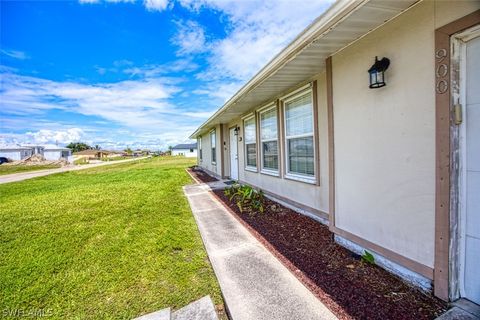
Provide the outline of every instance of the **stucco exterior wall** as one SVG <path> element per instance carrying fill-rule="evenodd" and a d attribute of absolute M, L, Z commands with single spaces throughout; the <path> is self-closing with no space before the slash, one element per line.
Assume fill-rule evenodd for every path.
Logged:
<path fill-rule="evenodd" d="M 430 267 L 434 265 L 435 197 L 435 139 L 434 30 L 479 8 L 479 1 L 451 3 L 425 1 L 333 56 L 333 87 L 336 202 L 335 225 L 340 228 Z M 386 75 L 387 87 L 373 90 L 368 88 L 368 71 L 375 57 L 387 57 L 392 61 Z"/>
<path fill-rule="evenodd" d="M 61 157 L 61 151 L 44 151 L 44 153 L 43 155 L 46 160 L 59 160 Z"/>
<path fill-rule="evenodd" d="M 12 160 L 17 161 L 21 160 L 28 157 L 32 155 L 32 150 L 14 150 L 8 151 L 10 150 L 3 150 L 5 151 L 0 151 L 0 157 L 5 157 Z"/>
<path fill-rule="evenodd" d="M 220 128 L 220 124 L 215 127 L 216 131 L 216 160 L 217 158 L 216 164 L 212 163 L 211 148 L 210 136 L 210 132 L 213 128 L 206 133 L 202 135 L 201 139 L 202 139 L 201 143 L 202 147 L 202 161 L 197 156 L 198 165 L 215 174 L 221 177 L 221 153 L 220 149 L 221 145 Z"/>
<path fill-rule="evenodd" d="M 190 149 L 173 149 L 172 152 L 172 156 L 177 156 L 181 155 L 187 157 L 197 157 L 197 149 L 193 149 L 193 150 L 191 153 Z"/>
<path fill-rule="evenodd" d="M 258 172 L 252 172 L 245 169 L 245 148 L 243 138 L 243 125 L 240 118 L 233 122 L 229 123 L 229 128 L 236 125 L 242 128 L 239 136 L 243 140 L 238 142 L 239 172 L 239 179 L 269 192 L 323 212 L 327 214 L 329 210 L 328 203 L 328 130 L 326 94 L 326 81 L 325 74 L 320 74 L 317 79 L 317 95 L 318 115 L 319 137 L 319 162 L 320 186 L 269 175 Z M 285 162 L 285 156 L 278 161 Z M 257 106 L 251 110 L 255 110 L 262 106 Z"/>

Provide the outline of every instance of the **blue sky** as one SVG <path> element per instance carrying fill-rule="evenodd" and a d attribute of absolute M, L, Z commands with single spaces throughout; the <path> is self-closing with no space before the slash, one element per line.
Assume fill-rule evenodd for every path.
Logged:
<path fill-rule="evenodd" d="M 174 144 L 188 141 L 188 136 L 299 33 L 331 4 L 331 0 L 305 1 L 267 1 L 167 0 L 123 1 L 82 0 L 78 1 L 1 1 L 0 74 L 0 144 L 29 143 L 55 143 L 64 144 L 74 141 L 83 141 L 112 149 L 122 149 L 128 146 L 162 149 Z"/>

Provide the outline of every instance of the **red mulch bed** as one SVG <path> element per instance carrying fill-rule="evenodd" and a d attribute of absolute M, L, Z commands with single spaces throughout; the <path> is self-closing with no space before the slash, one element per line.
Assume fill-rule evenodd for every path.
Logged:
<path fill-rule="evenodd" d="M 187 169 L 192 176 L 193 176 L 198 180 L 204 183 L 217 181 L 219 180 L 209 175 L 197 166 L 193 166 Z"/>
<path fill-rule="evenodd" d="M 236 205 L 223 194 L 223 190 L 214 190 L 214 194 L 231 209 L 232 213 L 268 248 L 340 319 L 391 319 L 406 320 L 433 319 L 444 312 L 447 308 L 446 303 L 408 284 L 394 275 L 375 265 L 362 262 L 359 256 L 335 243 L 332 234 L 327 227 L 309 218 L 270 200 L 266 198 L 265 213 L 253 215 L 246 213 L 241 213 Z"/>

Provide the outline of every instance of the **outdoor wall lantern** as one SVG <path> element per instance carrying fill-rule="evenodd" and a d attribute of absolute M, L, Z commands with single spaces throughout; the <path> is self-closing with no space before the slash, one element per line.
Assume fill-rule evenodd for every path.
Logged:
<path fill-rule="evenodd" d="M 236 128 L 235 126 L 234 133 L 237 137 L 238 136 L 240 129 L 238 126 Z"/>
<path fill-rule="evenodd" d="M 368 71 L 370 79 L 370 84 L 369 88 L 373 89 L 375 88 L 379 88 L 385 86 L 386 86 L 384 73 L 388 68 L 390 64 L 390 60 L 389 59 L 385 57 L 378 61 L 378 57 L 375 57 L 375 62 Z"/>

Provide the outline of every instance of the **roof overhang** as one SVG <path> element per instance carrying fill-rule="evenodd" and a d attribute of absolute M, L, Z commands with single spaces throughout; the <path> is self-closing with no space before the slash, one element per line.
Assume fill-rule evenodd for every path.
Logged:
<path fill-rule="evenodd" d="M 223 123 L 227 123 L 244 114 L 255 107 L 276 99 L 290 89 L 309 81 L 316 75 L 324 71 L 326 58 L 341 50 L 398 15 L 421 0 L 338 0 L 325 12 L 313 22 L 236 93 L 189 137 L 194 139 L 203 134 L 216 125 Z"/>

